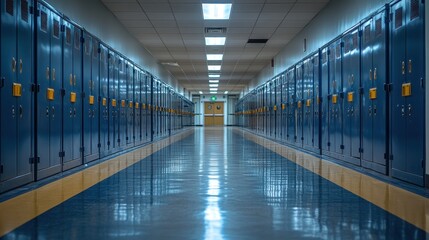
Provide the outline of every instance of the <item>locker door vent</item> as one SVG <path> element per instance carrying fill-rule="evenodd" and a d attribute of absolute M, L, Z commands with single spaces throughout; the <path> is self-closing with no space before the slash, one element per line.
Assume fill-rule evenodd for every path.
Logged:
<path fill-rule="evenodd" d="M 358 32 L 357 32 L 353 34 L 353 50 L 358 48 Z"/>
<path fill-rule="evenodd" d="M 402 7 L 395 10 L 395 29 L 397 29 L 403 25 L 403 11 Z"/>
<path fill-rule="evenodd" d="M 93 40 L 93 44 L 92 42 L 93 50 L 93 57 L 96 58 L 98 57 L 98 52 L 99 54 L 100 50 L 98 47 L 98 43 L 94 38 Z"/>
<path fill-rule="evenodd" d="M 28 9 L 29 11 L 28 5 L 28 1 L 26 0 L 21 0 L 21 19 L 26 22 L 28 22 L 28 18 L 29 14 Z"/>
<path fill-rule="evenodd" d="M 364 35 L 363 33 L 364 37 L 364 43 L 368 43 L 370 39 L 370 25 L 366 25 L 368 26 L 365 26 L 364 31 Z"/>
<path fill-rule="evenodd" d="M 411 0 L 410 3 L 411 6 L 409 7 L 411 8 L 410 21 L 414 19 L 419 17 L 419 1 L 417 0 Z"/>
<path fill-rule="evenodd" d="M 60 30 L 60 25 L 58 20 L 56 19 L 54 19 L 53 26 L 53 35 L 54 37 L 59 38 Z"/>
<path fill-rule="evenodd" d="M 6 12 L 13 16 L 14 14 L 14 0 L 7 0 L 6 3 Z"/>
<path fill-rule="evenodd" d="M 66 32 L 65 30 L 66 34 L 66 43 L 70 45 L 71 43 L 71 29 L 68 27 L 66 27 Z"/>
<path fill-rule="evenodd" d="M 375 29 L 376 35 L 377 37 L 381 35 L 382 33 L 382 19 L 380 18 L 381 19 L 377 19 L 375 23 Z"/>
<path fill-rule="evenodd" d="M 43 11 L 41 11 L 41 30 L 45 32 L 47 32 L 47 23 L 48 25 L 47 21 L 48 23 L 47 17 L 47 13 Z"/>
<path fill-rule="evenodd" d="M 81 41 L 80 40 L 80 33 L 78 29 L 76 27 L 74 30 L 74 42 L 75 48 L 79 50 L 80 49 L 80 45 Z"/>

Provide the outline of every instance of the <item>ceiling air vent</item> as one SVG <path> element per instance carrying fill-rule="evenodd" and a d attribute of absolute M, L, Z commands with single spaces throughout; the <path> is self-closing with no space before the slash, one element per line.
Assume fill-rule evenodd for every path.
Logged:
<path fill-rule="evenodd" d="M 269 39 L 248 39 L 248 42 L 246 43 L 261 43 L 265 44 L 268 40 Z"/>
<path fill-rule="evenodd" d="M 205 33 L 212 34 L 225 34 L 227 30 L 225 27 L 206 27 L 205 29 Z"/>

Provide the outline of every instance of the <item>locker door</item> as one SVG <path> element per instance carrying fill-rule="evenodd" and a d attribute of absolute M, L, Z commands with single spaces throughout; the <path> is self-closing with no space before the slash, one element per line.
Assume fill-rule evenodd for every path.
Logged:
<path fill-rule="evenodd" d="M 295 99 L 296 99 L 295 94 L 295 68 L 293 68 L 288 71 L 287 75 L 288 87 L 288 108 L 287 106 L 288 112 L 288 132 L 287 136 L 288 142 L 293 143 L 294 143 L 296 138 L 295 133 L 295 104 L 296 106 Z"/>
<path fill-rule="evenodd" d="M 81 72 L 82 63 L 81 40 L 81 29 L 70 23 L 64 20 L 63 21 L 65 32 L 65 37 L 63 43 L 63 88 L 64 92 L 63 99 L 63 161 L 63 170 L 72 168 L 82 164 L 81 153 L 82 146 L 81 145 L 81 114 L 82 108 L 81 89 L 82 85 L 81 84 L 82 79 Z"/>
<path fill-rule="evenodd" d="M 329 138 L 330 152 L 335 153 L 341 154 L 342 152 L 342 105 L 343 107 L 341 95 L 342 85 L 341 67 L 342 53 L 341 41 L 339 40 L 330 45 L 329 48 L 330 53 L 329 56 L 329 94 L 330 98 L 329 105 L 330 114 L 329 127 Z"/>
<path fill-rule="evenodd" d="M 62 54 L 61 49 L 63 36 L 60 32 L 61 24 L 61 19 L 57 14 L 45 6 L 39 3 L 38 8 L 40 11 L 40 15 L 37 20 L 37 40 L 39 44 L 37 46 L 37 82 L 40 87 L 40 91 L 38 95 L 38 119 L 37 123 L 38 133 L 38 154 L 41 160 L 37 165 L 38 174 L 36 178 L 41 179 L 61 171 L 61 114 L 62 104 L 61 100 L 62 76 Z"/>
<path fill-rule="evenodd" d="M 298 64 L 296 67 L 296 104 L 295 119 L 296 123 L 295 136 L 295 141 L 297 145 L 302 147 L 303 141 L 304 140 L 303 133 L 303 110 L 304 106 L 303 101 L 303 64 Z"/>
<path fill-rule="evenodd" d="M 277 78 L 276 89 L 276 109 L 277 107 L 276 116 L 276 138 L 280 140 L 282 139 L 282 111 L 281 107 L 282 99 L 282 75 L 281 75 Z"/>
<path fill-rule="evenodd" d="M 282 104 L 281 108 L 282 112 L 282 140 L 285 141 L 287 140 L 287 136 L 288 110 L 288 105 L 287 107 L 288 100 L 288 96 L 287 81 L 286 76 L 284 73 L 282 76 Z"/>
<path fill-rule="evenodd" d="M 329 128 L 332 113 L 330 108 L 331 100 L 329 84 L 329 75 L 330 71 L 329 66 L 330 61 L 329 60 L 330 56 L 328 47 L 321 50 L 321 74 L 320 72 L 321 80 L 320 78 L 321 88 L 320 90 L 321 94 L 321 110 L 320 114 L 321 118 L 321 127 L 320 131 L 321 137 L 321 151 L 330 151 L 330 126 Z"/>
<path fill-rule="evenodd" d="M 309 58 L 304 61 L 304 78 L 303 97 L 304 119 L 303 132 L 304 144 L 307 148 L 312 147 L 313 143 L 313 59 Z"/>
<path fill-rule="evenodd" d="M 127 66 L 123 58 L 118 56 L 118 61 L 119 79 L 118 85 L 119 97 L 119 102 L 118 107 L 119 111 L 118 122 L 118 138 L 117 140 L 119 148 L 122 149 L 125 147 L 127 140 L 127 132 L 128 128 L 127 123 L 127 81 L 126 70 Z"/>
<path fill-rule="evenodd" d="M 313 66 L 313 91 L 314 89 L 313 96 L 312 104 L 313 106 L 313 140 L 313 147 L 319 149 L 320 149 L 320 126 L 319 124 L 321 120 L 320 115 L 321 104 L 320 73 L 320 68 L 319 64 L 320 62 L 319 57 L 319 53 L 317 53 L 313 58 L 312 62 Z"/>
<path fill-rule="evenodd" d="M 118 65 L 118 61 L 117 57 L 115 53 L 109 50 L 108 60 L 109 64 L 108 69 L 109 67 L 108 82 L 109 96 L 108 103 L 109 107 L 108 108 L 109 113 L 108 128 L 109 126 L 108 143 L 109 153 L 113 153 L 118 151 L 118 144 L 117 139 L 119 138 L 118 133 L 118 129 L 119 125 L 118 124 L 119 106 L 120 102 L 118 93 L 119 73 Z"/>
<path fill-rule="evenodd" d="M 32 42 L 28 40 L 32 38 L 32 17 L 29 13 L 30 2 L 23 0 L 20 1 L 3 1 L 1 8 L 1 51 L 2 55 L 1 64 L 1 70 L 2 86 L 0 89 L 0 108 L 2 113 L 0 120 L 1 131 L 2 137 L 0 141 L 0 161 L 3 171 L 0 175 L 0 192 L 33 181 L 33 164 L 29 163 L 29 159 L 33 156 L 33 114 L 33 95 L 31 89 L 33 83 L 32 46 Z"/>
<path fill-rule="evenodd" d="M 126 144 L 129 145 L 133 145 L 135 137 L 134 132 L 134 69 L 131 63 L 127 62 L 126 65 L 126 100 L 127 104 L 126 109 L 127 131 L 126 138 Z"/>
<path fill-rule="evenodd" d="M 361 42 L 362 46 L 361 65 L 362 88 L 363 90 L 361 114 L 362 118 L 362 166 L 375 170 L 386 175 L 386 161 L 385 157 L 386 149 L 386 125 L 387 121 L 386 116 L 386 93 L 384 90 L 384 84 L 387 83 L 386 74 L 386 41 L 385 10 L 366 22 L 362 26 L 362 38 Z M 370 89 L 375 95 L 370 97 Z"/>
<path fill-rule="evenodd" d="M 360 95 L 359 91 L 360 85 L 360 44 L 359 29 L 355 29 L 347 33 L 343 38 L 343 44 L 344 48 L 343 55 L 343 81 L 344 100 L 343 123 L 344 129 L 343 142 L 344 148 L 343 152 L 345 156 L 349 156 L 355 158 L 360 158 L 360 114 Z M 350 160 L 354 163 L 360 165 L 360 161 Z"/>
<path fill-rule="evenodd" d="M 100 99 L 99 97 L 100 103 L 100 152 L 101 156 L 105 156 L 108 154 L 109 146 L 108 144 L 109 140 L 109 110 L 110 106 L 109 99 L 109 73 L 108 54 L 108 50 L 105 46 L 100 44 L 100 86 Z"/>
<path fill-rule="evenodd" d="M 134 74 L 135 84 L 135 105 L 134 103 L 135 112 L 134 116 L 135 130 L 134 134 L 135 138 L 135 145 L 139 145 L 142 143 L 142 139 L 141 118 L 141 71 L 137 68 L 134 69 L 135 76 Z"/>
<path fill-rule="evenodd" d="M 424 73 L 424 40 L 423 5 L 420 1 L 414 0 L 405 0 L 392 4 L 391 9 L 393 16 L 391 28 L 391 40 L 392 46 L 391 53 L 392 65 L 391 76 L 393 88 L 391 98 L 392 105 L 391 118 L 392 153 L 393 157 L 392 162 L 392 176 L 407 181 L 420 185 L 424 184 L 423 180 L 424 152 L 424 121 L 425 117 L 424 104 L 424 93 L 423 89 Z"/>
<path fill-rule="evenodd" d="M 98 101 L 99 97 L 100 85 L 100 61 L 99 46 L 99 42 L 93 37 L 92 46 L 92 73 L 91 82 L 88 86 L 91 91 L 91 96 L 86 96 L 86 100 L 90 102 L 91 109 L 91 118 L 92 122 L 91 131 L 91 155 L 93 155 L 95 159 L 99 157 L 99 147 L 100 139 L 99 141 L 100 105 L 100 101 Z M 90 97 L 93 96 L 93 98 Z M 86 113 L 89 114 L 89 112 Z"/>

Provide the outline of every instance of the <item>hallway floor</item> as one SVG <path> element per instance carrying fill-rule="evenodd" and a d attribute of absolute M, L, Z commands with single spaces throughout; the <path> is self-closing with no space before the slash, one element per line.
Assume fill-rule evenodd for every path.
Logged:
<path fill-rule="evenodd" d="M 192 128 L 174 136 L 111 159 L 6 201 L 0 203 L 0 233 L 1 239 L 425 239 L 429 238 L 429 223 L 426 215 L 429 211 L 429 201 L 425 198 L 338 165 L 275 143 L 237 128 L 214 128 Z"/>

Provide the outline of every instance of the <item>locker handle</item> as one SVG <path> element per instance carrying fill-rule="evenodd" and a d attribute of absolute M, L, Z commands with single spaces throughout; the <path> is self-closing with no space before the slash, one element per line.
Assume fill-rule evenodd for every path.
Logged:
<path fill-rule="evenodd" d="M 412 73 L 412 62 L 411 58 L 408 62 L 408 69 L 409 73 Z"/>
<path fill-rule="evenodd" d="M 52 80 L 54 80 L 55 82 L 56 78 L 56 71 L 54 67 L 52 70 Z"/>
<path fill-rule="evenodd" d="M 21 104 L 19 107 L 19 115 L 21 119 L 23 116 L 23 108 Z"/>
<path fill-rule="evenodd" d="M 15 58 L 12 58 L 12 71 L 15 72 L 16 70 L 16 62 Z"/>
<path fill-rule="evenodd" d="M 405 63 L 406 62 L 402 61 L 402 74 L 405 75 Z"/>
<path fill-rule="evenodd" d="M 377 68 L 374 68 L 374 80 L 377 80 Z"/>
<path fill-rule="evenodd" d="M 74 86 L 76 86 L 76 75 L 74 75 Z"/>
<path fill-rule="evenodd" d="M 46 69 L 46 79 L 49 80 L 50 72 L 50 70 L 48 66 Z"/>
<path fill-rule="evenodd" d="M 70 74 L 69 79 L 70 86 L 73 86 L 73 78 L 72 74 Z"/>
<path fill-rule="evenodd" d="M 23 67 L 23 63 L 22 59 L 20 59 L 19 64 L 19 69 L 20 73 L 22 73 Z"/>
<path fill-rule="evenodd" d="M 46 117 L 49 117 L 49 107 L 46 107 Z"/>
<path fill-rule="evenodd" d="M 55 116 L 55 108 L 53 105 L 51 109 L 52 117 L 53 119 Z"/>

